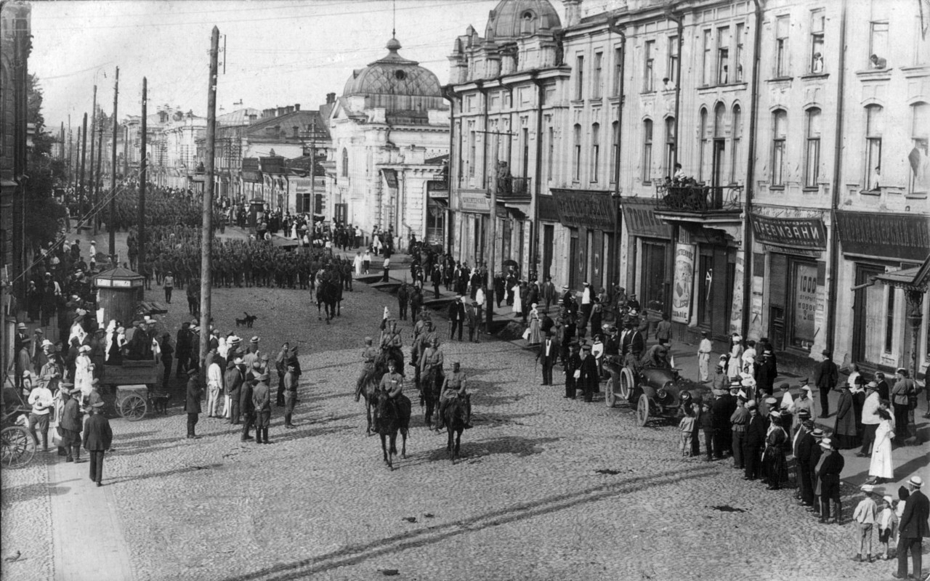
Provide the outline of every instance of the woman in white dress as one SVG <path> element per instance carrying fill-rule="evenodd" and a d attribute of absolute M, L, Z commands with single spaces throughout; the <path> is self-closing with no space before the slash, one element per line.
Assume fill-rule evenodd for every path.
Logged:
<path fill-rule="evenodd" d="M 512 288 L 514 295 L 514 303 L 512 307 L 512 312 L 518 316 L 522 317 L 522 301 L 519 282 L 516 282 Z"/>
<path fill-rule="evenodd" d="M 727 368 L 727 375 L 731 380 L 734 378 L 739 377 L 742 365 L 741 356 L 743 352 L 742 343 L 742 338 L 737 334 L 733 334 L 731 341 L 731 348 Z"/>
<path fill-rule="evenodd" d="M 893 480 L 892 440 L 894 436 L 894 427 L 891 420 L 891 413 L 880 407 L 877 412 L 881 420 L 876 430 L 869 471 L 870 479 L 868 483 L 877 484 L 885 480 L 889 481 Z"/>
<path fill-rule="evenodd" d="M 529 319 L 529 329 L 530 333 L 528 339 L 528 345 L 537 345 L 541 343 L 540 322 L 536 303 L 533 303 L 528 317 Z"/>
<path fill-rule="evenodd" d="M 83 397 L 87 397 L 92 390 L 93 372 L 93 366 L 89 354 L 92 348 L 88 345 L 84 345 L 79 348 L 79 354 L 75 363 L 75 376 L 74 380 L 75 388 L 81 391 Z"/>

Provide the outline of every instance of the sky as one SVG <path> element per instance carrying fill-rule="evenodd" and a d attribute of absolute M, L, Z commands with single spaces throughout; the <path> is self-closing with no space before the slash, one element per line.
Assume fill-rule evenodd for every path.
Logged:
<path fill-rule="evenodd" d="M 384 46 L 391 36 L 393 16 L 401 55 L 431 69 L 443 84 L 448 82 L 448 59 L 455 37 L 464 33 L 469 23 L 483 35 L 489 11 L 497 5 L 497 0 L 396 0 L 380 0 L 226 1 L 204 0 L 168 1 L 117 0 L 105 1 L 36 2 L 32 4 L 33 51 L 29 63 L 30 71 L 38 76 L 44 93 L 43 111 L 48 129 L 53 131 L 63 122 L 76 130 L 85 111 L 90 114 L 95 80 L 98 87 L 98 101 L 109 115 L 112 111 L 115 70 L 119 66 L 119 117 L 141 114 L 142 77 L 147 77 L 149 113 L 166 104 L 206 116 L 210 38 L 213 25 L 220 29 L 220 62 L 217 95 L 218 115 L 244 107 L 260 109 L 298 104 L 304 109 L 317 109 L 330 91 L 340 95 L 352 71 L 388 54 Z M 561 1 L 551 2 L 562 15 Z"/>

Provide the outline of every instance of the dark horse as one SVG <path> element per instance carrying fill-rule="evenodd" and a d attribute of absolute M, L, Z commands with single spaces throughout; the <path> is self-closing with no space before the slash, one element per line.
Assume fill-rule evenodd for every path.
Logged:
<path fill-rule="evenodd" d="M 448 436 L 447 449 L 453 464 L 459 456 L 461 435 L 465 428 L 466 403 L 462 397 L 453 397 L 446 405 L 443 416 L 443 420 L 447 429 Z"/>
<path fill-rule="evenodd" d="M 444 376 L 441 367 L 437 366 L 428 370 L 425 375 L 421 376 L 420 383 L 418 387 L 420 396 L 421 406 L 425 404 L 425 415 L 424 419 L 427 427 L 432 428 L 432 417 L 440 398 L 442 386 L 444 382 Z"/>
<path fill-rule="evenodd" d="M 376 400 L 373 404 L 375 408 L 375 429 L 380 436 L 384 461 L 392 471 L 393 469 L 393 457 L 397 454 L 396 441 L 398 431 L 402 434 L 402 447 L 401 454 L 402 458 L 406 458 L 406 442 L 408 434 L 411 414 L 411 401 L 402 394 L 392 400 L 377 390 L 368 397 L 372 400 Z"/>
<path fill-rule="evenodd" d="M 327 325 L 331 319 L 341 314 L 340 306 L 342 297 L 341 284 L 328 280 L 322 280 L 317 284 L 316 293 L 316 300 L 318 308 L 318 320 L 322 320 L 322 314 L 325 307 L 326 320 Z"/>
<path fill-rule="evenodd" d="M 364 370 L 358 379 L 357 383 L 356 394 L 365 399 L 367 425 L 366 434 L 371 436 L 372 430 L 372 409 L 377 403 L 376 398 L 371 398 L 371 393 L 375 391 L 381 378 L 388 372 L 388 361 L 393 360 L 395 364 L 395 368 L 402 376 L 403 353 L 396 349 L 383 350 L 376 359 L 373 366 Z"/>

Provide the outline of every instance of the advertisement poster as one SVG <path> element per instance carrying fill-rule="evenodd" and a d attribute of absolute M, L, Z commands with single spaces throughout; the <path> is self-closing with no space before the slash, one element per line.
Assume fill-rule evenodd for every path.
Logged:
<path fill-rule="evenodd" d="M 675 270 L 672 303 L 672 322 L 689 323 L 693 278 L 694 256 L 694 246 L 678 243 L 676 247 L 675 264 Z"/>
<path fill-rule="evenodd" d="M 744 259 L 741 252 L 736 258 L 735 269 L 735 278 L 736 283 L 734 287 L 729 328 L 729 332 L 742 334 L 743 296 L 744 291 L 742 282 L 744 270 Z"/>
<path fill-rule="evenodd" d="M 794 331 L 794 341 L 804 346 L 812 345 L 815 335 L 815 318 L 818 304 L 817 291 L 817 269 L 816 265 L 798 264 L 796 268 L 795 286 Z"/>

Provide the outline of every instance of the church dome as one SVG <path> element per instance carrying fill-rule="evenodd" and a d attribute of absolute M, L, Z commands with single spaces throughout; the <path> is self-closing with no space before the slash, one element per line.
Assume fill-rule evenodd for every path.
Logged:
<path fill-rule="evenodd" d="M 519 37 L 534 34 L 541 30 L 555 30 L 561 28 L 561 23 L 558 13 L 548 0 L 501 0 L 495 9 L 490 12 L 486 32 L 486 38 L 497 40 L 515 39 Z"/>
<path fill-rule="evenodd" d="M 388 54 L 382 58 L 369 64 L 366 68 L 353 71 L 344 88 L 343 97 L 365 96 L 369 108 L 384 107 L 388 113 L 403 111 L 421 112 L 425 115 L 428 109 L 439 109 L 443 107 L 441 86 L 436 75 L 416 62 L 402 57 L 397 53 L 402 44 L 395 38 L 391 38 L 387 44 Z"/>

